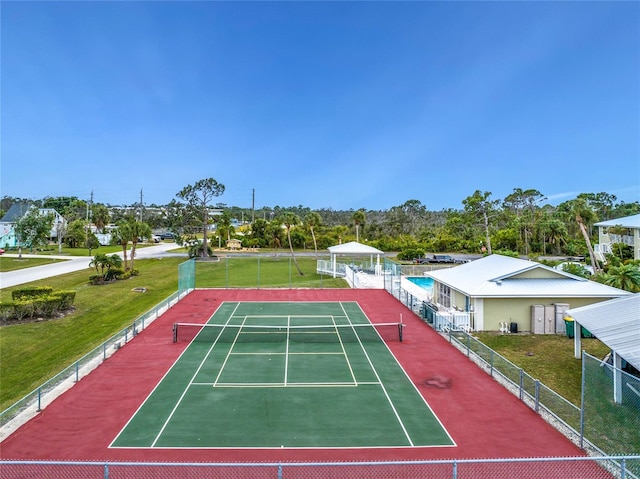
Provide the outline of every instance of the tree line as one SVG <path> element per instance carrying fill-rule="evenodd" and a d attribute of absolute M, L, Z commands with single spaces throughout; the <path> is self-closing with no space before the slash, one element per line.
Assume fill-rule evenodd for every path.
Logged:
<path fill-rule="evenodd" d="M 365 209 L 335 210 L 329 208 L 314 210 L 302 205 L 288 207 L 276 206 L 252 210 L 217 202 L 217 198 L 224 193 L 224 186 L 211 178 L 184 187 L 169 204 L 161 206 L 148 206 L 137 204 L 116 208 L 102 203 L 91 203 L 76 197 L 47 197 L 37 200 L 3 197 L 0 203 L 0 214 L 15 202 L 27 201 L 39 207 L 55 209 L 67 219 L 64 242 L 71 246 L 86 246 L 87 221 L 101 232 L 110 224 L 130 224 L 143 223 L 155 231 L 172 231 L 180 243 L 196 248 L 195 252 L 205 254 L 232 239 L 240 239 L 244 247 L 324 250 L 329 246 L 353 240 L 364 242 L 381 250 L 403 252 L 402 258 L 423 252 L 451 252 L 472 253 L 506 251 L 528 256 L 543 255 L 589 256 L 589 241 L 595 240 L 597 233 L 593 223 L 640 213 L 640 202 L 619 202 L 615 195 L 607 193 L 582 193 L 569 200 L 554 206 L 546 202 L 546 198 L 539 190 L 514 188 L 513 192 L 501 199 L 493 198 L 491 192 L 476 191 L 462 201 L 461 207 L 431 212 L 420 200 L 412 199 L 386 210 L 369 210 Z M 621 247 L 623 257 L 630 254 L 627 248 Z"/>

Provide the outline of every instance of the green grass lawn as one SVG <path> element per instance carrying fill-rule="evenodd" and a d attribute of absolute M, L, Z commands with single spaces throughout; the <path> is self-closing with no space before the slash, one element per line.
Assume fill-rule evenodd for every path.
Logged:
<path fill-rule="evenodd" d="M 28 285 L 46 285 L 58 290 L 76 290 L 75 311 L 64 318 L 24 324 L 0 326 L 0 411 L 4 409 L 33 390 L 116 333 L 131 324 L 133 320 L 176 291 L 178 264 L 185 262 L 184 257 L 135 261 L 140 275 L 127 280 L 99 286 L 89 285 L 89 271 L 81 271 L 34 282 Z M 293 266 L 291 271 L 288 258 L 280 257 L 276 259 L 260 259 L 260 266 L 262 273 L 260 287 L 329 287 L 347 287 L 343 279 L 322 278 L 315 273 L 315 258 L 298 258 L 299 263 L 305 274 L 301 277 Z M 224 287 L 229 277 L 234 284 L 257 288 L 256 268 L 258 260 L 250 257 L 212 263 L 198 263 L 196 270 L 196 287 Z M 11 300 L 11 291 L 25 285 L 0 290 L 0 301 Z M 143 294 L 132 292 L 135 287 L 144 287 L 148 291 Z"/>
<path fill-rule="evenodd" d="M 22 259 L 15 258 L 2 256 L 0 259 L 0 272 L 7 272 L 26 268 L 59 262 L 59 261 L 65 261 L 51 258 L 27 258 L 23 257 Z"/>
<path fill-rule="evenodd" d="M 580 406 L 581 384 L 581 372 L 582 364 L 581 359 L 574 359 L 574 340 L 564 335 L 502 334 L 490 333 L 474 333 L 473 335 L 486 345 L 523 369 L 530 375 L 558 393 L 575 405 Z M 602 358 L 609 352 L 609 348 L 597 339 L 593 338 L 583 338 L 581 344 L 583 350 L 596 357 Z"/>

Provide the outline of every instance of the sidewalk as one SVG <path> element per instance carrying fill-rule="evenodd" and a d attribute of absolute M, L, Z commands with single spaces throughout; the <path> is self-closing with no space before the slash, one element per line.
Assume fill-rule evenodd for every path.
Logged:
<path fill-rule="evenodd" d="M 83 270 L 88 269 L 92 258 L 87 256 L 70 256 L 23 254 L 22 258 L 37 258 L 62 259 L 63 261 L 51 264 L 31 267 L 18 270 L 0 273 L 0 289 L 14 286 L 50 277 Z M 136 259 L 144 259 L 163 256 L 167 251 L 179 247 L 174 243 L 162 243 L 157 245 L 138 249 L 136 251 Z M 13 258 L 17 258 L 18 254 L 5 254 L 4 257 Z M 122 252 L 115 253 L 122 257 Z"/>

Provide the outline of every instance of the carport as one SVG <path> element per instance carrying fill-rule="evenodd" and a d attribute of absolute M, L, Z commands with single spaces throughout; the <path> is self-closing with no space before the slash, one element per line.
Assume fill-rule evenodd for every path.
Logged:
<path fill-rule="evenodd" d="M 638 293 L 582 307 L 567 310 L 566 315 L 575 321 L 574 356 L 581 359 L 581 325 L 611 349 L 616 373 L 614 379 L 614 400 L 619 403 L 622 396 L 622 384 L 620 371 L 623 359 L 640 371 L 640 314 L 640 293 Z"/>

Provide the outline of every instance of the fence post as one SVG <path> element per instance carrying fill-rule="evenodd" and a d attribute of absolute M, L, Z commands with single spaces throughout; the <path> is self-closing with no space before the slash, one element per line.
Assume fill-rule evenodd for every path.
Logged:
<path fill-rule="evenodd" d="M 457 462 L 455 459 L 453 462 L 452 475 L 452 479 L 457 479 L 458 476 L 457 465 L 458 467 Z"/>
<path fill-rule="evenodd" d="M 622 458 L 621 461 L 621 473 L 620 477 L 621 479 L 625 479 L 626 477 L 626 462 L 625 458 Z"/>
<path fill-rule="evenodd" d="M 493 377 L 494 361 L 494 350 L 492 349 L 490 349 L 490 376 Z"/>
<path fill-rule="evenodd" d="M 278 467 L 278 479 L 282 479 L 283 477 L 283 469 L 282 464 L 279 464 Z"/>
<path fill-rule="evenodd" d="M 539 380 L 535 380 L 535 406 L 534 408 L 535 412 L 539 412 L 539 398 L 540 384 Z"/>
<path fill-rule="evenodd" d="M 520 368 L 519 371 L 519 398 L 522 402 L 523 399 L 524 379 L 524 372 L 522 368 Z"/>
<path fill-rule="evenodd" d="M 78 382 L 79 380 L 79 361 L 76 361 L 75 364 L 75 382 Z"/>
<path fill-rule="evenodd" d="M 40 412 L 41 410 L 41 386 L 39 389 L 38 387 L 37 405 L 37 412 Z"/>
<path fill-rule="evenodd" d="M 580 417 L 580 443 L 579 447 L 584 450 L 584 430 L 585 408 L 585 378 L 586 374 L 585 365 L 585 352 L 583 349 L 582 356 L 582 367 L 581 394 Z"/>
<path fill-rule="evenodd" d="M 464 333 L 466 334 L 467 344 L 467 356 L 470 357 L 470 335 L 468 333 Z"/>
<path fill-rule="evenodd" d="M 109 479 L 109 469 L 108 464 L 105 464 L 104 467 L 104 476 L 103 474 L 104 479 Z"/>

